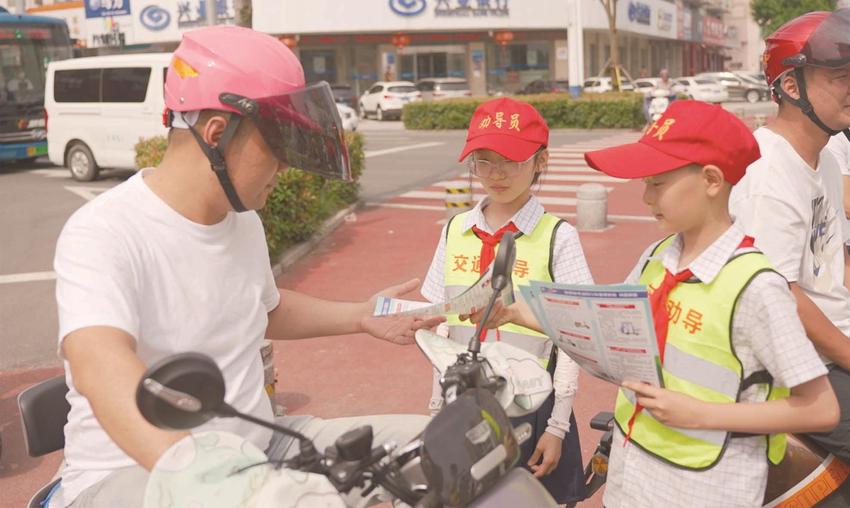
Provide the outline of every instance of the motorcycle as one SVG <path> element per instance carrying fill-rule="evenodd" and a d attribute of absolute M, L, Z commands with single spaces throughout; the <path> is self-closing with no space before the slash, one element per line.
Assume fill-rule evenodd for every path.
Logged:
<path fill-rule="evenodd" d="M 778 465 L 769 465 L 768 481 L 765 493 L 763 508 L 844 508 L 850 505 L 850 482 L 846 481 L 850 473 L 850 467 L 803 435 L 789 435 L 785 459 Z M 600 412 L 591 421 L 590 428 L 604 432 L 595 451 L 585 468 L 585 481 L 589 498 L 605 484 L 613 437 L 614 415 L 609 412 Z M 567 507 L 574 508 L 575 504 Z"/>
<path fill-rule="evenodd" d="M 661 117 L 671 102 L 671 91 L 663 88 L 654 88 L 649 94 L 650 99 L 647 109 L 647 126 L 651 125 Z"/>
<path fill-rule="evenodd" d="M 143 416 L 156 427 L 173 430 L 189 430 L 217 417 L 237 417 L 297 439 L 298 455 L 272 464 L 259 449 L 239 436 L 223 432 L 191 434 L 170 448 L 152 469 L 145 496 L 145 506 L 251 506 L 262 508 L 362 505 L 372 501 L 379 488 L 398 502 L 421 508 L 456 507 L 496 508 L 520 506 L 557 507 L 543 486 L 526 470 L 514 467 L 520 455 L 520 444 L 530 437 L 532 429 L 528 424 L 513 428 L 508 417 L 534 412 L 552 391 L 551 378 L 531 354 L 504 344 L 483 345 L 474 339 L 466 350 L 428 331 L 421 330 L 416 333 L 417 344 L 441 372 L 441 384 L 447 405 L 428 424 L 420 436 L 409 444 L 373 447 L 372 428 L 365 426 L 347 432 L 321 454 L 309 438 L 293 430 L 241 413 L 224 401 L 225 385 L 222 373 L 211 359 L 198 353 L 184 353 L 164 359 L 147 370 L 137 388 L 136 403 Z M 494 263 L 493 290 L 486 314 L 490 312 L 501 291 L 509 284 L 515 254 L 512 235 L 505 235 Z"/>

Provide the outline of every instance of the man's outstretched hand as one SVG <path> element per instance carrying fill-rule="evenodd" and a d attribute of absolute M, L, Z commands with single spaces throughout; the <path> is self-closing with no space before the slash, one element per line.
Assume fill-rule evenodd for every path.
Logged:
<path fill-rule="evenodd" d="M 422 328 L 433 328 L 446 320 L 443 316 L 416 317 L 410 316 L 398 316 L 374 317 L 373 313 L 379 296 L 397 298 L 420 287 L 420 279 L 413 279 L 404 283 L 384 289 L 376 294 L 368 301 L 366 314 L 361 320 L 360 324 L 362 331 L 380 339 L 400 345 L 413 344 L 415 331 Z"/>

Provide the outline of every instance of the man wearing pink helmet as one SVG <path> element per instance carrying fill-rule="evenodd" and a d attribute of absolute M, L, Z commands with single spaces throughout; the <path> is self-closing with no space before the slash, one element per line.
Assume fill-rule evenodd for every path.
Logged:
<path fill-rule="evenodd" d="M 160 359 L 179 352 L 200 351 L 211 356 L 223 371 L 227 387 L 226 401 L 242 412 L 268 420 L 274 416 L 263 388 L 263 372 L 259 349 L 263 339 L 289 339 L 366 332 L 390 342 L 411 343 L 414 329 L 438 324 L 439 319 L 378 320 L 370 317 L 373 301 L 355 303 L 329 302 L 275 287 L 262 225 L 254 210 L 263 207 L 281 172 L 291 166 L 334 178 L 351 179 L 340 121 L 327 83 L 305 88 L 302 65 L 287 47 L 272 37 L 244 28 L 220 26 L 187 33 L 174 54 L 166 79 L 167 122 L 173 127 L 165 155 L 158 168 L 147 168 L 79 209 L 66 223 L 58 242 L 55 259 L 59 321 L 59 351 L 64 361 L 71 409 L 65 429 L 67 465 L 50 507 L 141 507 L 148 472 L 165 450 L 186 434 L 159 430 L 145 421 L 135 406 L 135 389 L 146 367 Z M 377 442 L 406 442 L 424 427 L 427 417 L 412 415 L 325 420 L 308 417 L 284 417 L 277 422 L 308 435 L 321 451 L 346 430 L 371 423 Z M 291 441 L 231 417 L 212 421 L 200 430 L 226 430 L 242 436 L 276 459 L 298 452 Z M 399 295 L 418 287 L 415 279 L 381 293 Z"/>

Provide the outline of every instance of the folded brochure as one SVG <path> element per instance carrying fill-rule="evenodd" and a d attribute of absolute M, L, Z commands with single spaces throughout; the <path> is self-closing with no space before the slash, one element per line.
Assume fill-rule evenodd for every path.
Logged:
<path fill-rule="evenodd" d="M 471 286 L 455 297 L 441 303 L 433 304 L 387 297 L 378 297 L 373 316 L 428 316 L 454 314 L 467 315 L 479 310 L 483 310 L 487 305 L 492 294 L 491 282 L 492 276 L 492 266 Z M 512 283 L 502 291 L 501 298 L 504 305 L 509 306 L 515 302 Z"/>
<path fill-rule="evenodd" d="M 601 379 L 618 384 L 628 380 L 648 383 L 657 386 L 663 386 L 660 357 L 656 340 L 647 288 L 641 285 L 575 285 L 548 283 L 532 281 L 530 286 L 521 286 L 520 291 L 543 329 L 556 345 L 588 372 Z"/>

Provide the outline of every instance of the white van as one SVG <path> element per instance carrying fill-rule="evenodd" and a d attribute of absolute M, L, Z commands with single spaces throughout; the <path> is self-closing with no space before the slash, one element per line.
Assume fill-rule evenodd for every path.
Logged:
<path fill-rule="evenodd" d="M 128 54 L 91 57 L 52 62 L 48 65 L 45 90 L 45 106 L 47 125 L 48 157 L 53 164 L 68 167 L 74 180 L 89 181 L 96 178 L 100 167 L 111 168 L 135 169 L 135 146 L 140 139 L 168 134 L 162 122 L 164 107 L 164 80 L 171 57 L 170 53 Z"/>

